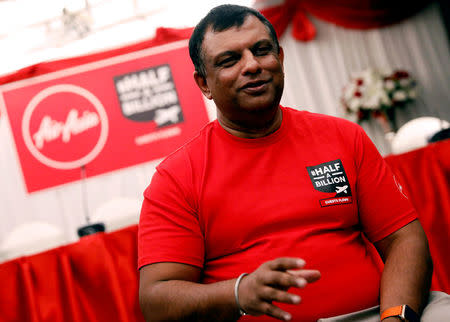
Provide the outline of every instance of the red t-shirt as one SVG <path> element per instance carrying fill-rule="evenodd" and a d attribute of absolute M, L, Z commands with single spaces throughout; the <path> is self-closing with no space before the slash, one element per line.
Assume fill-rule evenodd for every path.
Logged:
<path fill-rule="evenodd" d="M 281 127 L 269 136 L 256 139 L 242 139 L 229 134 L 215 121 L 209 124 L 191 141 L 166 158 L 158 167 L 146 192 L 139 223 L 139 267 L 155 262 L 177 262 L 197 266 L 203 270 L 203 284 L 235 278 L 242 272 L 251 272 L 265 261 L 287 256 L 303 258 L 310 269 L 318 269 L 322 276 L 320 280 L 302 289 L 291 288 L 291 292 L 299 294 L 303 301 L 298 305 L 279 304 L 291 313 L 294 321 L 315 321 L 319 318 L 338 315 L 377 305 L 382 264 L 367 239 L 373 242 L 380 240 L 416 218 L 416 214 L 373 144 L 358 125 L 342 119 L 282 107 L 283 118 Z M 272 318 L 244 316 L 245 320 L 263 320 Z"/>

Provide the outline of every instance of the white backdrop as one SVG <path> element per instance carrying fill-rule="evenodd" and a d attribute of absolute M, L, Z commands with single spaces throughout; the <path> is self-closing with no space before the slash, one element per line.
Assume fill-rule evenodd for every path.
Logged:
<path fill-rule="evenodd" d="M 350 75 L 368 67 L 386 67 L 407 69 L 416 78 L 420 87 L 420 99 L 398 113 L 399 125 L 419 116 L 437 116 L 445 120 L 450 120 L 450 63 L 449 47 L 438 5 L 432 5 L 417 15 L 396 25 L 375 30 L 364 31 L 345 29 L 328 23 L 313 19 L 318 31 L 316 40 L 306 43 L 299 42 L 290 37 L 289 29 L 280 41 L 285 50 L 285 61 L 286 83 L 282 104 L 301 109 L 338 116 L 344 115 L 339 104 L 342 87 L 348 82 Z M 11 230 L 21 224 L 32 221 L 44 221 L 61 228 L 66 236 L 66 242 L 77 241 L 76 229 L 84 224 L 84 204 L 91 215 L 103 204 L 113 199 L 122 197 L 142 199 L 142 194 L 149 182 L 159 160 L 92 178 L 87 179 L 84 186 L 87 198 L 83 202 L 82 183 L 77 182 L 31 194 L 26 193 L 11 133 L 5 117 L 0 118 L 0 243 Z M 390 150 L 378 125 L 369 123 L 362 125 L 384 155 Z M 211 119 L 215 117 L 214 106 L 209 105 Z"/>
<path fill-rule="evenodd" d="M 408 70 L 417 81 L 419 88 L 419 97 L 416 101 L 397 113 L 398 125 L 402 125 L 408 121 L 421 116 L 435 116 L 445 120 L 450 120 L 450 63 L 449 46 L 438 5 L 432 5 L 417 15 L 395 25 L 379 29 L 364 31 L 345 29 L 313 18 L 317 31 L 317 39 L 308 43 L 297 42 L 291 37 L 283 37 L 281 42 L 285 50 L 286 85 L 282 104 L 299 106 L 303 109 L 326 114 L 344 117 L 344 112 L 339 104 L 342 88 L 349 80 L 352 73 L 361 71 L 368 67 L 402 69 Z M 377 122 L 363 124 L 364 129 L 375 142 L 382 154 L 388 154 L 390 149 Z"/>

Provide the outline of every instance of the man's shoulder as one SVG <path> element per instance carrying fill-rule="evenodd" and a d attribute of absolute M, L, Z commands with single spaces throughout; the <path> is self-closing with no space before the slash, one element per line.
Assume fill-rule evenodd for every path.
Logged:
<path fill-rule="evenodd" d="M 214 127 L 214 122 L 210 122 L 203 127 L 195 136 L 188 140 L 188 141 L 165 157 L 157 167 L 157 169 L 166 169 L 164 170 L 175 169 L 185 166 L 191 161 L 191 157 L 202 153 L 203 149 L 204 149 L 207 138 Z"/>
<path fill-rule="evenodd" d="M 330 126 L 338 128 L 346 129 L 359 130 L 360 126 L 357 124 L 341 117 L 312 112 L 305 110 L 298 109 L 290 107 L 283 107 L 290 116 L 294 122 L 294 124 L 307 124 L 317 129 Z"/>

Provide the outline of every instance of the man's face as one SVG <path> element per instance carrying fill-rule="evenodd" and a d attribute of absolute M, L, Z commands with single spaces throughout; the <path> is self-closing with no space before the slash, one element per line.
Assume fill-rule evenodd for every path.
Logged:
<path fill-rule="evenodd" d="M 202 46 L 203 58 L 206 74 L 204 79 L 198 75 L 195 76 L 197 83 L 206 97 L 214 100 L 219 111 L 219 117 L 225 117 L 228 121 L 238 122 L 247 119 L 252 112 L 277 109 L 282 93 L 284 84 L 283 59 L 283 51 L 278 52 L 266 26 L 255 16 L 249 15 L 240 27 L 235 27 L 219 32 L 213 32 L 211 28 L 206 31 Z"/>

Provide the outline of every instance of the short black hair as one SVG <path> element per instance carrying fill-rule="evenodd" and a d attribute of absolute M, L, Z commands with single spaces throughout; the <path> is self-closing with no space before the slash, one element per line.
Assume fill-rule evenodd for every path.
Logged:
<path fill-rule="evenodd" d="M 202 54 L 202 45 L 205 33 L 208 27 L 210 26 L 214 32 L 220 32 L 233 27 L 238 27 L 242 26 L 247 16 L 252 15 L 259 19 L 268 29 L 271 38 L 275 44 L 277 52 L 279 52 L 279 44 L 275 29 L 272 25 L 261 13 L 254 9 L 244 6 L 225 4 L 216 7 L 210 10 L 208 14 L 197 24 L 189 40 L 189 53 L 196 71 L 205 78 L 206 74 Z"/>

